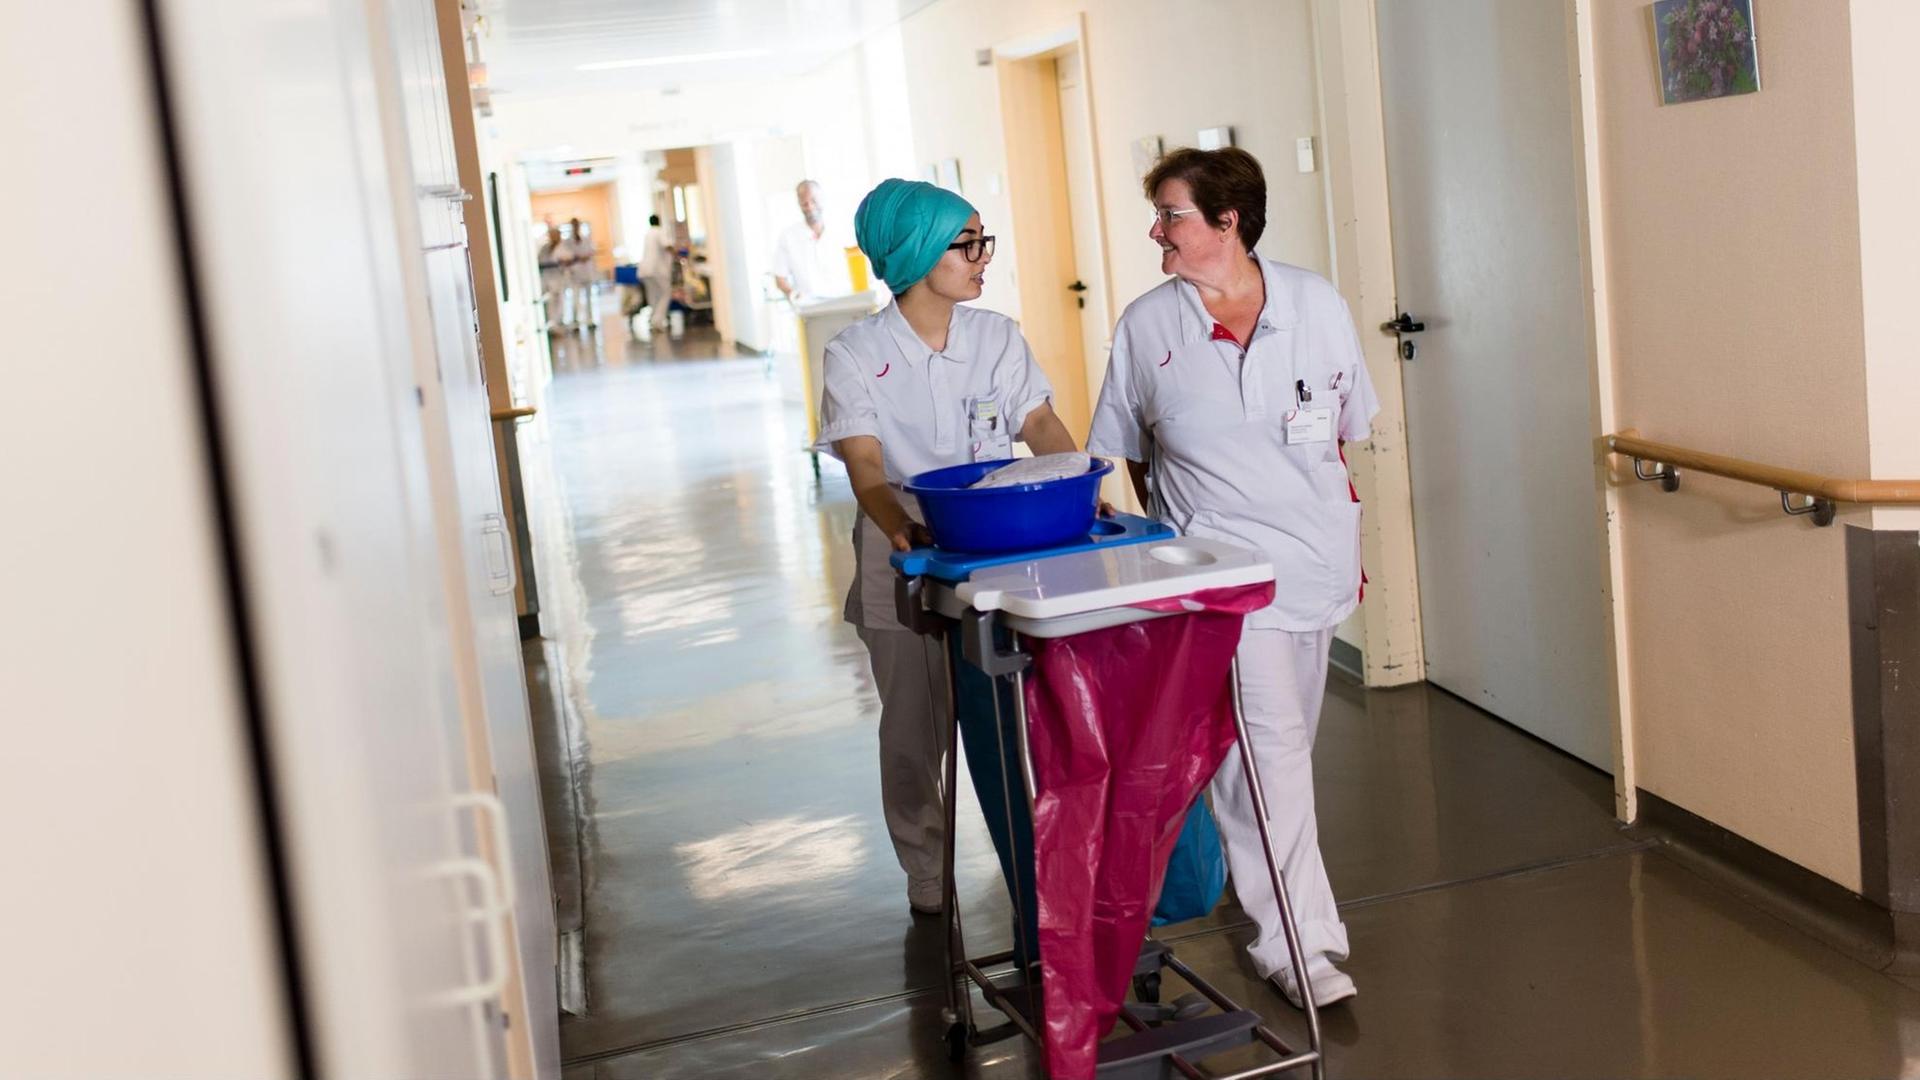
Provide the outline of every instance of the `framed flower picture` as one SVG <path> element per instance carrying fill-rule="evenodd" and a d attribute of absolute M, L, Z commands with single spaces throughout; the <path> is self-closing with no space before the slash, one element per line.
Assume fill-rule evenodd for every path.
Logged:
<path fill-rule="evenodd" d="M 1751 0 L 1657 0 L 1652 7 L 1663 104 L 1673 104 L 1755 92 L 1760 88 L 1757 44 Z"/>

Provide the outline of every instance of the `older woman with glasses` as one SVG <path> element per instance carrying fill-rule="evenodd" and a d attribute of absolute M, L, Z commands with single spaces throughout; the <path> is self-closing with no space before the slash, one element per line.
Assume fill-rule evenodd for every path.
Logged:
<path fill-rule="evenodd" d="M 1260 165 L 1249 153 L 1230 149 L 1175 151 L 1144 178 L 1155 216 L 1149 231 L 1170 279 L 1133 302 L 1120 318 L 1088 446 L 1093 453 L 1126 459 L 1142 504 L 1184 533 L 1233 541 L 1269 554 L 1279 583 L 1273 605 L 1248 616 L 1238 656 L 1244 710 L 1269 807 L 1269 824 L 1299 925 L 1313 1000 L 1323 1006 L 1355 996 L 1354 982 L 1334 965 L 1348 955 L 1348 944 L 1318 847 L 1310 756 L 1325 690 L 1332 633 L 1361 600 L 1360 507 L 1348 480 L 1342 445 L 1368 436 L 1377 405 L 1347 305 L 1326 279 L 1254 253 L 1265 227 L 1266 189 Z M 1304 1000 L 1294 978 L 1239 757 L 1230 754 L 1211 786 L 1236 894 L 1260 931 L 1249 949 L 1256 969 L 1298 1007 Z"/>
<path fill-rule="evenodd" d="M 881 705 L 879 736 L 883 808 L 896 855 L 908 878 L 908 903 L 915 913 L 937 914 L 943 906 L 942 851 L 944 820 L 939 797 L 939 766 L 949 728 L 940 641 L 909 631 L 895 619 L 890 554 L 928 541 L 902 486 L 916 474 L 945 466 L 1011 457 L 1015 438 L 1041 454 L 1076 450 L 1073 439 L 1050 405 L 1051 388 L 1016 324 L 1005 316 L 964 305 L 980 296 L 995 245 L 974 208 L 958 195 L 925 183 L 889 179 L 869 193 L 855 212 L 856 241 L 896 298 L 884 311 L 842 331 L 826 346 L 818 449 L 844 461 L 859 508 L 853 536 L 857 573 L 844 610 L 868 650 Z"/>

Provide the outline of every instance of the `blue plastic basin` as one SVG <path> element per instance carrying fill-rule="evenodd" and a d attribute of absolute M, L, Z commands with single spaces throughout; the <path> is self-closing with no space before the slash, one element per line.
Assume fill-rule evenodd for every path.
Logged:
<path fill-rule="evenodd" d="M 1100 481 L 1114 468 L 1110 462 L 1095 458 L 1086 474 L 1038 483 L 979 489 L 969 487 L 987 474 L 1015 459 L 1005 459 L 952 466 L 914 476 L 904 489 L 918 501 L 935 546 L 944 550 L 984 554 L 1047 548 L 1088 537 L 1098 508 Z"/>

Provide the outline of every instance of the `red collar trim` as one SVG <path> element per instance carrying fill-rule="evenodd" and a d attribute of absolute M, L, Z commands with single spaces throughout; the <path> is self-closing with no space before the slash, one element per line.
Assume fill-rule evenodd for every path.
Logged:
<path fill-rule="evenodd" d="M 1216 321 L 1213 326 L 1210 338 L 1211 341 L 1229 341 L 1238 347 L 1241 343 L 1224 324 Z"/>

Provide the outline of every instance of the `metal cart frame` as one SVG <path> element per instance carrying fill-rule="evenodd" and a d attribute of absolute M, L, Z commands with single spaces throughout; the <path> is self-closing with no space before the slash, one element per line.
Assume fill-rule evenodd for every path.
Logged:
<path fill-rule="evenodd" d="M 1245 1009 L 1178 959 L 1168 944 L 1146 937 L 1133 975 L 1137 998 L 1157 998 L 1161 970 L 1172 970 L 1219 1011 L 1188 1018 L 1130 1003 L 1118 1014 L 1133 1034 L 1101 1043 L 1097 1073 L 1101 1080 L 1170 1080 L 1175 1073 L 1190 1080 L 1207 1080 L 1195 1063 L 1211 1054 L 1260 1041 L 1281 1059 L 1211 1080 L 1252 1080 L 1306 1067 L 1315 1080 L 1325 1080 L 1322 1034 L 1290 898 L 1269 830 L 1267 804 L 1245 724 L 1237 659 L 1230 670 L 1236 742 L 1255 810 L 1296 984 L 1302 987 L 1309 1042 L 1306 1050 L 1294 1051 L 1253 1011 Z M 943 649 L 950 738 L 941 787 L 944 813 L 943 872 L 947 1003 L 942 1013 L 951 1060 L 962 1061 L 969 1049 L 1020 1034 L 1043 1046 L 1038 972 L 1019 971 L 1016 956 L 1037 957 L 1038 947 L 1020 949 L 1026 930 L 1023 891 L 1017 880 L 1011 885 L 1016 921 L 1016 949 L 978 957 L 967 956 L 954 872 L 959 747 L 957 686 L 951 650 Z M 1012 677 L 1014 725 L 1022 785 L 1030 821 L 1036 797 L 1023 686 L 1032 657 L 1021 645 L 1024 638 L 1055 638 L 1166 616 L 1137 608 L 1108 609 L 1053 619 L 1034 619 L 968 608 L 941 582 L 903 574 L 896 579 L 896 610 L 902 625 L 924 635 L 959 633 L 962 656 L 991 678 Z M 972 993 L 977 986 L 986 1002 L 1006 1016 L 1005 1023 L 983 1030 L 977 1022 Z M 1002 986 L 987 969 L 1014 962 L 1012 984 Z M 1001 756 L 1003 796 L 1012 807 L 1011 782 Z M 995 738 L 1000 741 L 1001 707 L 997 688 L 994 697 Z M 1018 865 L 1018 830 L 1008 828 L 1010 853 Z M 995 629 L 1011 632 L 1012 648 L 997 645 Z"/>

